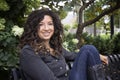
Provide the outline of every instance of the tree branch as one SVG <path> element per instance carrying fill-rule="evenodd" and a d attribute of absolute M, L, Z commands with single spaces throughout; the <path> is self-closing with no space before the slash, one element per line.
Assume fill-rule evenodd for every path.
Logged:
<path fill-rule="evenodd" d="M 82 7 L 81 5 L 81 8 L 79 10 L 79 24 L 83 23 L 82 22 L 82 17 L 83 9 L 84 11 L 86 7 L 87 8 L 90 4 L 94 3 L 94 0 L 91 0 L 87 3 L 86 4 L 84 0 L 81 1 L 84 3 Z"/>
<path fill-rule="evenodd" d="M 91 25 L 91 24 L 96 22 L 100 19 L 105 15 L 110 13 L 120 8 L 120 4 L 118 3 L 117 5 L 101 13 L 100 15 L 93 19 L 88 21 L 81 24 L 83 27 L 90 25 Z"/>

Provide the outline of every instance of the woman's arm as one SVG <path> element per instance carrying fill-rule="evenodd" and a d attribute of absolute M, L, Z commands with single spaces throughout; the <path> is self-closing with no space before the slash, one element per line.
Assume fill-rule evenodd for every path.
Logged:
<path fill-rule="evenodd" d="M 21 68 L 25 74 L 26 73 L 32 80 L 60 80 L 56 78 L 53 73 L 49 68 L 42 60 L 38 55 L 36 55 L 32 49 L 33 48 L 28 47 L 30 48 L 25 48 L 21 51 L 20 60 L 20 64 Z"/>
<path fill-rule="evenodd" d="M 63 55 L 67 61 L 73 61 L 77 55 L 78 54 L 74 52 L 70 52 L 66 50 L 63 48 L 62 53 L 63 51 Z"/>

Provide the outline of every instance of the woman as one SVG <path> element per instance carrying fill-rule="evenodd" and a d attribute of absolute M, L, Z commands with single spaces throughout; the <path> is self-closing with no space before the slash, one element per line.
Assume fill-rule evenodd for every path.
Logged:
<path fill-rule="evenodd" d="M 89 72 L 91 72 L 90 70 L 94 69 L 95 66 L 95 71 L 100 70 L 103 68 L 96 69 L 101 66 L 101 62 L 98 51 L 97 51 L 95 47 L 91 45 L 84 45 L 80 50 L 80 52 L 76 53 L 69 52 L 62 48 L 62 42 L 63 28 L 60 20 L 57 14 L 56 14 L 50 10 L 46 9 L 40 9 L 42 10 L 38 10 L 34 11 L 29 15 L 24 28 L 24 32 L 20 40 L 21 53 L 20 54 L 20 67 L 22 72 L 24 76 L 24 80 L 86 80 L 90 79 L 88 71 Z M 67 66 L 66 60 L 75 60 L 73 66 L 73 67 L 70 71 L 69 68 Z M 103 56 L 101 56 L 101 59 L 106 62 L 107 58 Z M 97 80 L 104 80 L 103 74 L 102 76 Z M 91 75 L 91 77 L 93 76 L 94 78 L 94 75 Z M 92 77 L 91 79 L 94 80 Z M 98 74 L 101 75 L 101 74 L 102 73 Z M 98 76 L 97 76 L 98 78 L 100 77 Z M 95 74 L 97 73 L 92 73 Z"/>

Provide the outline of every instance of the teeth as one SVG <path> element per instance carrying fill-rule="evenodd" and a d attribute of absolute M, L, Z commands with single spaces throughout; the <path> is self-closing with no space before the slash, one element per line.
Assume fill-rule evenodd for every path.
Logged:
<path fill-rule="evenodd" d="M 47 36 L 51 33 L 46 32 L 48 33 L 42 33 L 46 36 Z"/>

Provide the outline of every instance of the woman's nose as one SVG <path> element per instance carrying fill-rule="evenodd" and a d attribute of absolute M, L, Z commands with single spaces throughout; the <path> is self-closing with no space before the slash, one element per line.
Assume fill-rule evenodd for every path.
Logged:
<path fill-rule="evenodd" d="M 48 30 L 49 28 L 50 27 L 46 24 L 44 27 L 45 30 Z"/>

